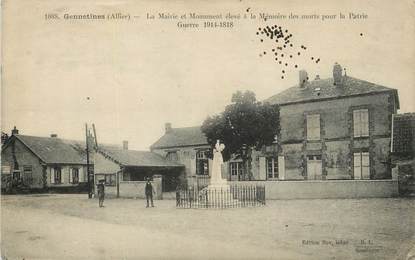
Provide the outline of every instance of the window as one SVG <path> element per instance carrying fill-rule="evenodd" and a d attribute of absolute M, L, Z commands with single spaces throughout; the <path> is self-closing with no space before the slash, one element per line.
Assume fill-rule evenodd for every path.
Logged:
<path fill-rule="evenodd" d="M 358 110 L 354 110 L 353 113 L 353 125 L 354 137 L 360 137 L 369 136 L 369 123 L 368 109 L 360 109 Z"/>
<path fill-rule="evenodd" d="M 54 183 L 56 184 L 60 184 L 61 182 L 61 168 L 59 167 L 55 167 L 54 170 Z"/>
<path fill-rule="evenodd" d="M 231 176 L 241 176 L 243 173 L 243 166 L 242 162 L 230 162 L 230 168 Z"/>
<path fill-rule="evenodd" d="M 24 183 L 28 184 L 32 184 L 33 183 L 32 170 L 32 166 L 23 166 L 23 179 Z"/>
<path fill-rule="evenodd" d="M 266 159 L 267 171 L 267 178 L 270 179 L 278 179 L 278 159 L 276 158 L 271 157 Z"/>
<path fill-rule="evenodd" d="M 175 152 L 168 152 L 166 156 L 166 159 L 170 161 L 178 161 L 178 156 L 177 151 L 173 151 Z"/>
<path fill-rule="evenodd" d="M 105 177 L 105 185 L 110 186 L 115 186 L 116 184 L 115 174 L 106 174 Z"/>
<path fill-rule="evenodd" d="M 196 174 L 199 175 L 208 175 L 209 173 L 209 166 L 207 154 L 207 151 L 198 151 L 196 154 Z"/>
<path fill-rule="evenodd" d="M 317 114 L 306 115 L 307 133 L 307 140 L 320 140 L 320 116 L 321 115 Z"/>
<path fill-rule="evenodd" d="M 95 179 L 96 183 L 99 183 L 99 181 L 104 180 L 106 186 L 115 186 L 116 184 L 116 175 L 114 174 L 96 174 Z"/>
<path fill-rule="evenodd" d="M 79 183 L 79 169 L 77 168 L 73 168 L 71 169 L 70 170 L 70 183 L 77 184 Z"/>
<path fill-rule="evenodd" d="M 367 152 L 356 152 L 358 153 L 354 153 L 354 158 L 353 162 L 354 166 L 354 179 L 370 179 L 370 166 L 369 153 Z"/>

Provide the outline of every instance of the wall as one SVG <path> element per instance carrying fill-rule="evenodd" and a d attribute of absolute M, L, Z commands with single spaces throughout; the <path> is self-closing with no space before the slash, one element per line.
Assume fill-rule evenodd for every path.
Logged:
<path fill-rule="evenodd" d="M 266 199 L 322 199 L 345 198 L 361 198 L 384 197 L 391 197 L 398 196 L 398 180 L 339 180 L 313 181 L 309 181 L 250 181 L 232 182 L 232 184 L 239 185 L 265 185 Z"/>
<path fill-rule="evenodd" d="M 15 145 L 15 155 L 22 175 L 23 171 L 23 166 L 32 166 L 32 175 L 33 181 L 30 185 L 31 188 L 43 188 L 43 168 L 42 163 L 39 158 L 32 153 L 24 144 L 17 139 L 13 139 L 16 141 L 10 140 L 15 143 L 10 143 L 2 152 L 1 161 L 2 165 L 6 165 L 11 167 L 11 173 L 14 169 L 14 162 L 12 152 L 12 146 Z"/>
<path fill-rule="evenodd" d="M 127 198 L 136 198 L 145 199 L 145 189 L 146 181 L 120 181 L 119 187 L 120 197 Z M 154 177 L 154 179 L 151 183 L 155 192 L 153 195 L 153 199 L 162 199 L 162 179 L 159 177 Z M 105 192 L 107 197 L 117 197 L 117 186 L 105 186 Z"/>
<path fill-rule="evenodd" d="M 85 183 L 89 180 L 87 180 L 86 170 L 86 166 L 80 165 L 58 165 L 61 169 L 61 183 L 59 184 L 55 183 L 51 183 L 52 169 L 56 166 L 52 165 L 48 165 L 46 168 L 47 176 L 47 186 L 50 187 L 64 187 L 77 186 L 80 184 L 74 184 L 69 181 L 70 173 L 70 169 L 73 168 L 78 168 L 79 170 L 79 183 Z"/>

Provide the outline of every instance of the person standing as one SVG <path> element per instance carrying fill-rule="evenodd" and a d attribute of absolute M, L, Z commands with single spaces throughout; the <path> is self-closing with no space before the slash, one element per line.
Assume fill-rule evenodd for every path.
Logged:
<path fill-rule="evenodd" d="M 145 187 L 145 192 L 147 204 L 146 208 L 147 207 L 148 209 L 149 205 L 149 199 L 151 202 L 151 207 L 154 207 L 153 200 L 153 196 L 154 190 L 151 183 L 149 178 L 147 178 L 147 181 Z"/>
<path fill-rule="evenodd" d="M 98 195 L 99 201 L 99 207 L 105 207 L 103 206 L 105 195 L 105 188 L 104 181 L 102 180 L 100 180 L 97 186 Z"/>

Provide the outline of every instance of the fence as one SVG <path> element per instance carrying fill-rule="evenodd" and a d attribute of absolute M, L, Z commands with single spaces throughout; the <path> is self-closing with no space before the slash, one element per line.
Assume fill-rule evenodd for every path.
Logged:
<path fill-rule="evenodd" d="M 254 206 L 260 206 L 265 205 L 265 187 L 258 185 L 236 186 L 233 185 L 222 188 L 214 188 L 206 187 L 202 189 L 192 186 L 185 188 L 178 189 L 176 192 L 176 208 L 236 208 Z"/>

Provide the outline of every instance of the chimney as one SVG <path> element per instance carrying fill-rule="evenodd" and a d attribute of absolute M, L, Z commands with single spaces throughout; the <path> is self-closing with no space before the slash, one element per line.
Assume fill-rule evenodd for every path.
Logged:
<path fill-rule="evenodd" d="M 300 70 L 299 73 L 299 84 L 300 88 L 304 88 L 304 87 L 308 81 L 308 75 L 306 71 L 304 70 Z"/>
<path fill-rule="evenodd" d="M 172 131 L 172 127 L 171 123 L 165 123 L 165 132 L 166 134 L 171 132 Z"/>
<path fill-rule="evenodd" d="M 16 127 L 15 125 L 11 132 L 12 135 L 15 135 L 19 134 L 19 131 Z"/>
<path fill-rule="evenodd" d="M 342 69 L 341 65 L 336 62 L 333 67 L 333 77 L 334 83 L 332 84 L 337 85 L 341 85 L 342 81 Z"/>
<path fill-rule="evenodd" d="M 59 136 L 56 134 L 51 134 L 50 137 L 53 138 L 57 138 Z"/>
<path fill-rule="evenodd" d="M 123 150 L 128 150 L 128 141 L 124 140 L 123 143 Z"/>

